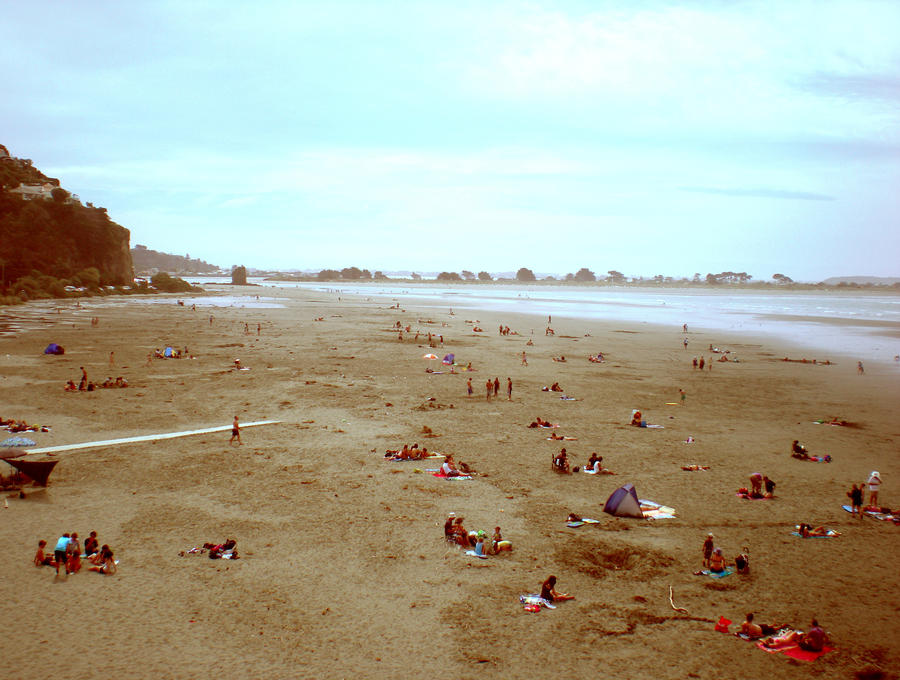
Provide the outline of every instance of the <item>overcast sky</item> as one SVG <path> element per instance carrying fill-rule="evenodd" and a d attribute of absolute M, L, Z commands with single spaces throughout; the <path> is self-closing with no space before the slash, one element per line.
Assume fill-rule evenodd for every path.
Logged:
<path fill-rule="evenodd" d="M 131 230 L 131 242 L 227 266 L 439 270 L 574 272 L 581 267 L 643 276 L 746 271 L 761 280 L 780 272 L 802 281 L 849 274 L 900 276 L 900 2 L 774 0 L 770 2 L 467 2 L 223 1 L 43 1 L 39 11 L 27 3 L 3 3 L 1 19 L 0 141 L 85 200 L 107 207 L 111 218 Z"/>

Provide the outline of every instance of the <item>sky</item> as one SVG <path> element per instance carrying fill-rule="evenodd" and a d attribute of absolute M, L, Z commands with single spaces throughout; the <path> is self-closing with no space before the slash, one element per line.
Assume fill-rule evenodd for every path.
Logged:
<path fill-rule="evenodd" d="M 0 142 L 85 200 L 107 208 L 111 218 L 131 231 L 131 244 L 206 260 L 223 267 L 314 270 L 355 266 L 373 271 L 514 271 L 520 267 L 551 273 L 616 270 L 631 276 L 671 276 L 744 271 L 763 281 L 777 272 L 807 282 L 835 275 L 900 275 L 900 2 L 810 1 L 585 2 L 262 0 L 256 2 L 45 0 L 38 17 L 28 3 L 4 3 L 0 11 Z"/>

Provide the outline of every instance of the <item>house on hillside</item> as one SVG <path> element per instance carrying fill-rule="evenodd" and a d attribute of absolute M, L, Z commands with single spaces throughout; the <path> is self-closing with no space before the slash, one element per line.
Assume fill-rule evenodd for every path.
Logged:
<path fill-rule="evenodd" d="M 21 184 L 14 189 L 9 190 L 9 194 L 17 194 L 21 196 L 22 200 L 34 200 L 39 199 L 48 200 L 52 200 L 52 190 L 57 187 L 48 182 L 36 184 Z"/>

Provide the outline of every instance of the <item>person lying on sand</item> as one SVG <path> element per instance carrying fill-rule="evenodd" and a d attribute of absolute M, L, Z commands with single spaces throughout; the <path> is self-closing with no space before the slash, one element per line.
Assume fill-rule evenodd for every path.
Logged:
<path fill-rule="evenodd" d="M 771 636 L 778 632 L 783 627 L 779 625 L 760 624 L 754 623 L 754 612 L 749 612 L 737 633 L 734 635 L 742 635 L 752 640 L 760 639 L 765 636 Z"/>
<path fill-rule="evenodd" d="M 562 441 L 576 441 L 577 438 L 560 435 L 555 433 L 551 433 L 547 440 Z"/>
<path fill-rule="evenodd" d="M 543 419 L 538 415 L 535 420 L 529 424 L 528 428 L 539 428 L 537 427 L 545 428 L 549 428 L 558 427 L 558 424 L 553 424 Z"/>
<path fill-rule="evenodd" d="M 556 362 L 566 362 L 566 358 L 563 356 L 559 356 L 561 357 L 552 357 L 552 360 Z"/>
<path fill-rule="evenodd" d="M 793 631 L 780 637 L 770 637 L 762 641 L 763 646 L 775 648 L 787 646 L 793 643 L 799 646 L 802 650 L 813 652 L 821 652 L 829 641 L 828 637 L 824 630 L 820 627 L 816 619 L 812 619 L 810 628 L 808 632 L 798 631 Z"/>
<path fill-rule="evenodd" d="M 682 465 L 680 469 L 687 471 L 692 471 L 709 470 L 710 468 L 709 466 L 705 466 L 696 464 L 692 464 L 688 465 Z"/>
<path fill-rule="evenodd" d="M 813 528 L 810 524 L 805 523 L 801 523 L 797 528 L 801 537 L 805 538 L 812 537 L 835 536 L 841 535 L 838 532 L 830 530 L 823 526 Z"/>
<path fill-rule="evenodd" d="M 541 585 L 540 597 L 550 602 L 555 602 L 571 600 L 575 597 L 566 593 L 561 593 L 555 590 L 557 579 L 555 575 L 550 575 Z"/>

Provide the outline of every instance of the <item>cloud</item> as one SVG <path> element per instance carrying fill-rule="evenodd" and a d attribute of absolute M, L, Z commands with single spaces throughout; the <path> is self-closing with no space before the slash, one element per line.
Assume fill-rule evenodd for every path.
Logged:
<path fill-rule="evenodd" d="M 769 198 L 793 200 L 818 201 L 833 201 L 836 197 L 817 193 L 760 188 L 735 189 L 711 187 L 689 186 L 679 187 L 679 191 L 747 198 Z"/>
<path fill-rule="evenodd" d="M 847 75 L 835 73 L 818 73 L 798 80 L 795 85 L 800 89 L 823 95 L 837 97 L 849 100 L 871 100 L 888 103 L 895 106 L 900 99 L 900 74 L 861 74 Z"/>

